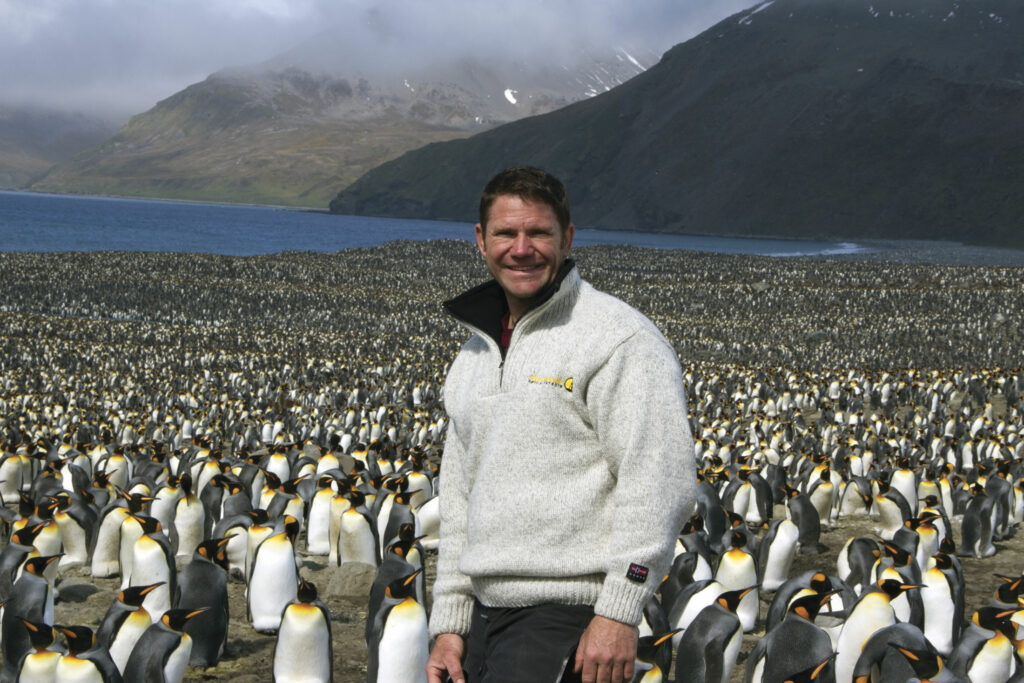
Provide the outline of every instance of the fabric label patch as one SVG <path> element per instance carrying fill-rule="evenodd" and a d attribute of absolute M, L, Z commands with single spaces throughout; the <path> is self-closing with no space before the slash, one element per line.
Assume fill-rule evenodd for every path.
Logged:
<path fill-rule="evenodd" d="M 635 563 L 631 563 L 626 574 L 626 578 L 639 583 L 644 583 L 648 576 L 649 571 L 647 567 Z"/>

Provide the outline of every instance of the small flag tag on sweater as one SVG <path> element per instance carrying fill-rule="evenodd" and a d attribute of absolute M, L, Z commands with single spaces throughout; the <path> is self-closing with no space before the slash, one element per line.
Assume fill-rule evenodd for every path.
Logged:
<path fill-rule="evenodd" d="M 649 571 L 647 567 L 635 563 L 631 563 L 626 574 L 626 578 L 639 583 L 643 583 L 646 581 Z"/>

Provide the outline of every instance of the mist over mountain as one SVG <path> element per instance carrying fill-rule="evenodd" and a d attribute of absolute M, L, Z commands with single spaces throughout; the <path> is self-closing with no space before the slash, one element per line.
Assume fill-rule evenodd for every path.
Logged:
<path fill-rule="evenodd" d="M 817 238 L 913 238 L 1024 246 L 1020 218 L 1024 209 L 1024 69 L 1024 4 L 1009 0 L 773 0 L 730 17 L 668 52 L 657 65 L 613 90 L 544 115 L 523 119 L 467 138 L 423 147 L 378 167 L 339 193 L 331 206 L 332 212 L 474 221 L 479 189 L 494 172 L 514 163 L 545 166 L 567 182 L 577 226 L 706 234 L 799 236 Z"/>
<path fill-rule="evenodd" d="M 351 62 L 341 62 L 327 35 L 260 65 L 223 70 L 175 94 L 131 120 L 108 141 L 54 168 L 30 187 L 35 190 L 315 206 L 325 206 L 337 191 L 377 165 L 424 144 L 460 138 L 529 115 L 542 114 L 609 90 L 635 76 L 658 58 L 652 51 L 607 48 L 566 52 L 566 61 L 535 60 L 530 63 L 464 56 L 436 61 L 418 61 L 407 50 L 399 61 L 389 60 L 387 51 L 348 45 Z"/>
<path fill-rule="evenodd" d="M 35 106 L 0 106 L 0 189 L 11 189 L 21 187 L 43 173 L 53 165 L 97 144 L 110 137 L 117 129 L 119 124 L 114 121 L 78 112 L 70 112 Z"/>

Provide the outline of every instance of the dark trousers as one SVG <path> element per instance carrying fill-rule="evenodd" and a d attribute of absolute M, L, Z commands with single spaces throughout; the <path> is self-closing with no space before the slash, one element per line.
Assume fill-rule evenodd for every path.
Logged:
<path fill-rule="evenodd" d="M 474 608 L 464 667 L 468 683 L 521 683 L 525 681 L 544 683 L 580 681 L 579 676 L 572 673 L 576 648 L 580 638 L 593 616 L 593 607 L 549 604 L 520 608 L 489 608 L 477 602 Z"/>

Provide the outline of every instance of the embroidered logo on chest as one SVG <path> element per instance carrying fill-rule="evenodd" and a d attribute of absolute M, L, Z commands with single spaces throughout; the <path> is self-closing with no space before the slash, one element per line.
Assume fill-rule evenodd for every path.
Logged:
<path fill-rule="evenodd" d="M 574 379 L 571 377 L 565 379 L 561 378 L 546 376 L 534 375 L 530 375 L 528 379 L 528 383 L 545 385 L 564 389 L 572 393 L 573 389 Z"/>

